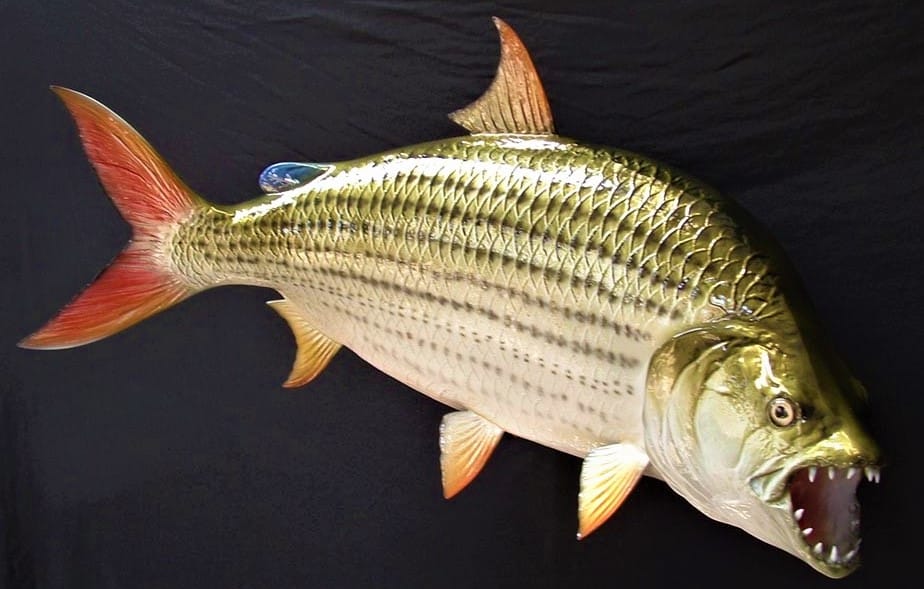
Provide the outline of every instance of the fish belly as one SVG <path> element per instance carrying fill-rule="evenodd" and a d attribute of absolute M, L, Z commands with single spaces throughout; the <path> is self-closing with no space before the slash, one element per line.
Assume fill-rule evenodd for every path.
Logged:
<path fill-rule="evenodd" d="M 459 273 L 447 275 L 385 260 L 332 255 L 315 263 L 309 281 L 283 292 L 317 328 L 390 376 L 453 408 L 471 410 L 513 434 L 580 457 L 601 444 L 626 441 L 642 444 L 641 415 L 648 351 L 645 343 L 614 336 L 612 328 L 593 326 L 536 302 L 549 293 L 529 293 L 525 296 Z"/>

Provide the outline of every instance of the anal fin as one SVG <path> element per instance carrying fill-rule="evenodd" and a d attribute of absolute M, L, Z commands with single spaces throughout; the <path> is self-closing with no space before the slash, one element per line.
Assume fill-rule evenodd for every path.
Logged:
<path fill-rule="evenodd" d="M 581 471 L 579 501 L 579 523 L 578 540 L 586 537 L 608 519 L 621 505 L 630 493 L 642 475 L 649 461 L 647 454 L 635 445 L 618 443 L 595 448 L 585 458 Z"/>
<path fill-rule="evenodd" d="M 445 415 L 440 426 L 440 439 L 442 480 L 444 495 L 447 499 L 453 497 L 470 483 L 481 470 L 502 436 L 504 430 L 471 411 L 457 411 Z"/>
<path fill-rule="evenodd" d="M 303 317 L 296 306 L 287 299 L 281 299 L 267 302 L 269 306 L 278 312 L 289 325 L 296 339 L 297 349 L 294 363 L 290 374 L 283 386 L 289 388 L 299 387 L 306 384 L 312 380 L 325 368 L 341 346 L 311 326 Z"/>

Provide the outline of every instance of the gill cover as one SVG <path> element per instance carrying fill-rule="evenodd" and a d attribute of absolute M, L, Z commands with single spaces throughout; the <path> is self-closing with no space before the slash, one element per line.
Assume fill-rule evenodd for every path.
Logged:
<path fill-rule="evenodd" d="M 766 405 L 774 398 L 775 384 L 762 382 L 763 376 L 772 373 L 773 363 L 783 362 L 782 371 L 793 368 L 789 361 L 799 363 L 801 351 L 790 357 L 780 352 L 779 341 L 793 342 L 789 339 L 795 332 L 778 333 L 758 324 L 734 320 L 727 320 L 694 328 L 677 335 L 657 350 L 650 365 L 643 416 L 647 450 L 654 470 L 672 489 L 709 517 L 745 530 L 759 539 L 802 558 L 826 574 L 804 549 L 804 542 L 793 520 L 785 493 L 769 497 L 756 493 L 752 484 L 769 473 L 786 473 L 803 450 L 795 433 L 777 430 L 769 422 Z M 789 384 L 798 382 L 806 374 L 787 374 Z"/>
<path fill-rule="evenodd" d="M 715 490 L 710 482 L 714 473 L 707 472 L 699 456 L 693 456 L 701 450 L 696 429 L 692 421 L 703 385 L 716 366 L 735 348 L 755 341 L 753 332 L 747 325 L 734 320 L 695 328 L 677 334 L 657 350 L 652 358 L 648 374 L 645 406 L 643 416 L 647 452 L 656 471 L 670 486 L 685 496 L 701 510 L 710 515 L 716 503 L 714 495 Z"/>

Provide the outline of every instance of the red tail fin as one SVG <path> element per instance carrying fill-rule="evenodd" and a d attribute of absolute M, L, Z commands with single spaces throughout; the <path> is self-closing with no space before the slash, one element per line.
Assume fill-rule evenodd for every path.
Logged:
<path fill-rule="evenodd" d="M 133 239 L 126 248 L 97 279 L 41 329 L 19 343 L 22 348 L 51 349 L 74 347 L 102 339 L 136 323 L 192 294 L 193 290 L 171 272 L 163 238 L 170 228 L 184 220 L 205 203 L 182 182 L 144 138 L 120 117 L 92 98 L 69 89 L 53 87 L 74 118 L 86 152 L 98 174 L 101 182 L 116 206 L 133 229 Z"/>

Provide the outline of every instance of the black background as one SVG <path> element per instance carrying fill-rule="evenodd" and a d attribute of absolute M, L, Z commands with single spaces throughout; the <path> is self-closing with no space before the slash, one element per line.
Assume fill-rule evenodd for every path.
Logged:
<path fill-rule="evenodd" d="M 768 227 L 790 254 L 840 351 L 871 391 L 875 431 L 890 458 L 880 487 L 863 486 L 865 564 L 841 588 L 916 578 L 922 521 L 921 452 L 922 225 L 924 206 L 922 10 L 917 2 L 586 2 L 312 2 L 306 1 L 0 2 L 0 185 L 2 193 L 0 390 L 0 578 L 14 587 L 629 587 L 703 583 L 754 587 L 807 586 L 833 583 L 791 557 L 732 528 L 711 522 L 658 482 L 646 479 L 612 520 L 586 541 L 574 541 L 579 460 L 518 439 L 506 437 L 481 476 L 451 503 L 441 499 L 436 428 L 445 408 L 386 377 L 345 350 L 311 386 L 293 392 L 279 388 L 295 349 L 286 325 L 262 303 L 276 293 L 244 286 L 212 290 L 109 340 L 74 350 L 44 353 L 17 349 L 14 343 L 47 320 L 121 248 L 129 234 L 86 164 L 70 119 L 46 87 L 53 82 L 92 94 L 131 121 L 194 188 L 217 202 L 238 202 L 256 195 L 256 176 L 266 164 L 281 160 L 335 161 L 460 132 L 444 116 L 479 95 L 492 77 L 498 50 L 491 14 L 508 19 L 531 49 L 562 134 L 644 152 L 694 173 L 733 196 Z"/>

